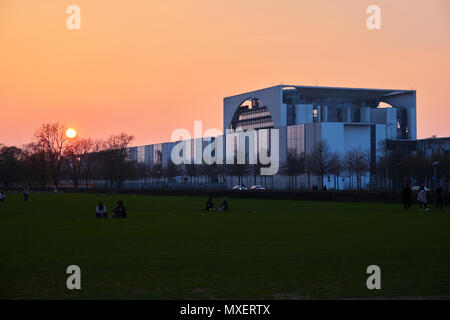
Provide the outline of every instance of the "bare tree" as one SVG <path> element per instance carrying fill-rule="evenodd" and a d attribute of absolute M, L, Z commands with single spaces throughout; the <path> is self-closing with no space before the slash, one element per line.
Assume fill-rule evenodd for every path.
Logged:
<path fill-rule="evenodd" d="M 305 158 L 304 154 L 298 155 L 294 150 L 288 150 L 288 153 L 286 161 L 282 167 L 282 172 L 289 177 L 289 190 L 297 189 L 297 176 L 305 172 Z"/>
<path fill-rule="evenodd" d="M 422 176 L 426 179 L 427 174 L 423 172 L 422 168 L 428 169 L 427 165 L 423 165 L 429 160 L 419 154 L 411 157 L 411 155 L 398 150 L 393 150 L 382 153 L 377 160 L 377 175 L 383 177 L 384 177 L 384 185 L 385 189 L 394 189 L 399 190 L 402 185 L 402 181 L 409 178 L 413 174 L 415 179 Z"/>
<path fill-rule="evenodd" d="M 432 186 L 428 182 L 431 178 L 433 176 L 432 161 L 431 159 L 424 156 L 424 155 L 420 153 L 411 157 L 410 168 L 412 175 L 414 176 L 415 184 L 418 184 Z"/>
<path fill-rule="evenodd" d="M 330 152 L 328 145 L 326 141 L 322 141 L 317 143 L 314 148 L 311 154 L 311 165 L 312 173 L 320 177 L 321 179 L 321 186 L 323 189 L 323 181 L 324 177 L 329 171 Z"/>
<path fill-rule="evenodd" d="M 22 170 L 21 169 L 21 165 L 22 149 L 12 146 L 4 146 L 0 148 L 0 182 L 2 183 L 5 190 L 12 186 L 15 182 L 19 182 L 21 179 Z"/>
<path fill-rule="evenodd" d="M 205 182 L 217 182 L 218 180 L 218 173 L 219 175 L 218 167 L 216 163 L 214 163 L 210 165 L 204 163 L 200 166 L 202 174 L 206 177 L 207 181 Z"/>
<path fill-rule="evenodd" d="M 68 139 L 65 134 L 66 129 L 65 126 L 58 123 L 52 124 L 44 124 L 35 132 L 34 139 L 35 139 L 34 144 L 38 145 L 44 151 L 48 165 L 50 169 L 52 176 L 54 186 L 58 186 L 60 181 L 62 164 L 63 164 L 63 157 Z"/>
<path fill-rule="evenodd" d="M 89 154 L 93 152 L 94 142 L 89 138 L 83 138 L 79 139 L 77 138 L 70 141 L 67 145 L 65 151 L 65 158 L 67 166 L 69 176 L 73 183 L 76 189 L 77 188 L 83 175 L 86 177 L 85 173 L 87 169 L 90 159 Z"/>
<path fill-rule="evenodd" d="M 105 150 L 98 153 L 102 169 L 104 179 L 109 185 L 113 184 L 117 187 L 122 187 L 127 176 L 131 168 L 128 162 L 128 146 L 134 139 L 134 137 L 125 133 L 121 133 L 116 135 L 111 135 L 105 142 Z"/>
<path fill-rule="evenodd" d="M 345 156 L 345 161 L 346 167 L 350 175 L 350 181 L 352 186 L 352 181 L 353 173 L 356 177 L 357 183 L 357 188 L 361 190 L 361 178 L 369 169 L 369 160 L 370 158 L 368 152 L 364 152 L 360 147 L 356 147 L 347 152 Z"/>
<path fill-rule="evenodd" d="M 239 164 L 235 163 L 233 164 L 227 164 L 226 166 L 228 174 L 231 178 L 235 176 L 239 177 L 238 178 L 238 183 L 239 185 L 243 184 L 243 177 L 247 175 L 249 171 L 249 166 L 246 164 Z"/>
<path fill-rule="evenodd" d="M 235 151 L 233 164 L 226 164 L 226 169 L 228 176 L 230 176 L 231 181 L 233 184 L 233 177 L 236 176 L 238 177 L 238 183 L 239 185 L 243 184 L 243 177 L 247 175 L 249 171 L 249 165 L 245 163 L 241 164 L 237 163 L 237 154 Z"/>
<path fill-rule="evenodd" d="M 45 188 L 47 185 L 49 175 L 49 171 L 46 159 L 45 152 L 41 146 L 33 143 L 25 144 L 22 149 L 23 153 L 23 170 L 24 182 L 30 186 L 39 186 Z"/>
<path fill-rule="evenodd" d="M 179 166 L 175 165 L 169 158 L 169 160 L 166 167 L 163 168 L 163 176 L 167 177 L 168 181 L 168 182 L 172 182 L 173 178 L 177 177 L 177 176 L 181 175 L 182 172 Z"/>
<path fill-rule="evenodd" d="M 92 140 L 91 151 L 84 156 L 84 164 L 85 166 L 83 175 L 84 183 L 86 187 L 88 186 L 90 181 L 95 174 L 95 172 L 100 172 L 101 168 L 100 164 L 101 156 L 102 151 L 105 151 L 106 147 L 105 141 L 101 139 Z"/>
<path fill-rule="evenodd" d="M 339 191 L 339 181 L 340 175 L 342 172 L 344 168 L 344 160 L 342 155 L 340 152 L 336 151 L 331 154 L 329 163 L 329 167 L 330 173 L 334 174 L 334 180 L 335 189 Z"/>
<path fill-rule="evenodd" d="M 151 176 L 154 181 L 155 179 L 158 181 L 161 179 L 162 175 L 162 165 L 158 163 L 159 164 L 154 164 L 151 168 L 150 176 Z"/>
<path fill-rule="evenodd" d="M 196 165 L 192 164 L 185 164 L 185 168 L 186 174 L 189 178 L 189 181 L 192 186 L 193 180 L 194 178 L 194 181 L 197 175 L 197 170 Z"/>

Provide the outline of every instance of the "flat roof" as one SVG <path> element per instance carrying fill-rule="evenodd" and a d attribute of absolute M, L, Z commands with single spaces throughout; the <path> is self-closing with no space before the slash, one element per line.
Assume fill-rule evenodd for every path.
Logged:
<path fill-rule="evenodd" d="M 299 91 L 304 98 L 312 100 L 328 100 L 330 99 L 334 101 L 356 101 L 377 100 L 381 100 L 386 97 L 393 95 L 408 93 L 415 93 L 415 90 L 382 89 L 357 88 L 341 87 L 331 87 L 309 86 L 287 85 L 281 85 L 282 89 L 286 91 L 292 90 Z"/>

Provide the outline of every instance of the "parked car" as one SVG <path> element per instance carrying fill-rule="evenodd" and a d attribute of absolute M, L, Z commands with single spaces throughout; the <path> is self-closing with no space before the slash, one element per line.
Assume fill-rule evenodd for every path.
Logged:
<path fill-rule="evenodd" d="M 265 190 L 265 188 L 263 186 L 259 185 L 254 185 L 250 187 L 250 190 Z"/>
<path fill-rule="evenodd" d="M 247 190 L 247 187 L 245 185 L 241 184 L 242 185 L 237 185 L 232 188 L 232 190 L 236 190 L 243 191 Z"/>

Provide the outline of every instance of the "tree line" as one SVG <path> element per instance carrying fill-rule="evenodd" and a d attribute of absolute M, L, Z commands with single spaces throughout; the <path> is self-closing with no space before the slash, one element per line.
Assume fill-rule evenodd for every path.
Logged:
<path fill-rule="evenodd" d="M 66 128 L 59 123 L 44 124 L 36 130 L 31 142 L 21 147 L 0 145 L 0 189 L 8 189 L 14 187 L 45 188 L 49 186 L 60 186 L 62 182 L 70 181 L 73 187 L 90 186 L 98 183 L 106 187 L 117 188 L 124 187 L 126 181 L 168 183 L 181 176 L 184 183 L 193 185 L 213 183 L 243 184 L 244 179 L 256 185 L 259 178 L 264 186 L 273 187 L 273 177 L 260 176 L 260 164 L 251 165 L 247 164 L 221 165 L 189 164 L 181 166 L 174 165 L 170 160 L 164 168 L 160 162 L 152 165 L 129 160 L 129 148 L 135 137 L 126 133 L 120 133 L 104 139 L 81 138 L 69 139 L 65 134 Z M 371 158 L 369 152 L 360 148 L 354 148 L 343 154 L 339 152 L 331 152 L 327 142 L 323 141 L 315 146 L 311 152 L 298 154 L 293 150 L 288 150 L 286 161 L 280 168 L 280 173 L 288 177 L 289 189 L 311 188 L 314 182 L 319 183 L 319 187 L 323 187 L 324 179 L 333 179 L 333 185 L 337 189 L 341 189 L 342 177 L 351 182 L 346 188 L 359 189 L 365 188 L 364 177 L 370 176 L 370 190 L 400 190 L 408 181 L 413 185 L 423 185 L 433 188 L 438 180 L 447 190 L 450 173 L 450 156 L 441 154 L 428 157 L 419 153 L 414 154 L 404 153 L 396 150 L 388 151 L 382 145 L 377 159 Z"/>
<path fill-rule="evenodd" d="M 355 181 L 356 185 L 350 184 L 350 188 L 356 187 L 358 189 L 362 189 L 362 178 L 369 172 L 370 166 L 370 155 L 368 151 L 365 151 L 360 148 L 354 148 L 344 154 L 337 152 L 331 152 L 329 147 L 326 141 L 322 141 L 315 145 L 313 149 L 310 153 L 297 153 L 293 150 L 288 150 L 287 159 L 282 168 L 282 172 L 289 177 L 289 189 L 298 189 L 298 176 L 306 176 L 307 180 L 307 188 L 311 188 L 311 177 L 318 177 L 319 187 L 323 189 L 324 183 L 324 178 L 327 176 L 333 177 L 335 189 L 340 189 L 340 179 L 347 176 L 351 182 Z"/>
<path fill-rule="evenodd" d="M 322 141 L 315 146 L 311 152 L 298 154 L 293 150 L 288 150 L 287 160 L 282 168 L 282 172 L 289 177 L 289 189 L 298 189 L 298 178 L 305 175 L 307 179 L 307 187 L 310 188 L 312 176 L 318 177 L 320 186 L 323 187 L 324 178 L 328 176 L 334 180 L 333 185 L 339 190 L 341 178 L 346 178 L 349 183 L 348 189 L 363 189 L 362 177 L 370 176 L 369 188 L 373 190 L 401 190 L 408 182 L 412 185 L 423 185 L 433 188 L 440 182 L 448 190 L 450 173 L 450 156 L 443 154 L 433 154 L 430 158 L 419 152 L 413 153 L 407 153 L 397 150 L 386 150 L 385 145 L 379 145 L 378 157 L 371 157 L 368 150 L 363 150 L 359 147 L 353 148 L 345 153 L 331 152 L 326 141 Z"/>
<path fill-rule="evenodd" d="M 120 187 L 130 175 L 132 164 L 127 161 L 127 149 L 133 140 L 133 136 L 125 133 L 110 136 L 106 139 L 77 138 L 71 139 L 66 136 L 66 127 L 58 123 L 44 124 L 36 130 L 31 142 L 21 147 L 0 145 L 0 183 L 6 191 L 12 187 L 45 188 L 51 185 L 56 187 L 60 186 L 61 181 L 70 180 L 75 187 L 88 186 L 93 180 L 100 179 L 113 186 Z"/>

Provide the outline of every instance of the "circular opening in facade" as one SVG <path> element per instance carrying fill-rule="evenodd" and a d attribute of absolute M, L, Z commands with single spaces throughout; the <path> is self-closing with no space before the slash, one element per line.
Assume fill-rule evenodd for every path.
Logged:
<path fill-rule="evenodd" d="M 273 127 L 273 122 L 268 108 L 263 103 L 261 99 L 255 98 L 249 98 L 241 103 L 234 114 L 233 119 L 231 125 L 231 129 L 236 130 L 260 129 L 271 128 Z"/>

